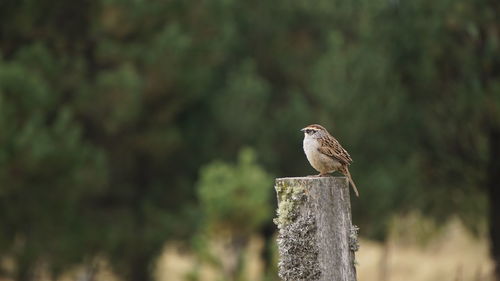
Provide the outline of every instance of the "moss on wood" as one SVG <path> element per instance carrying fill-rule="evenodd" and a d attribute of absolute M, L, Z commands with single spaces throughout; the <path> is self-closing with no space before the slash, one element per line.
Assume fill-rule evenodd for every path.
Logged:
<path fill-rule="evenodd" d="M 277 217 L 274 221 L 279 228 L 278 243 L 280 255 L 280 261 L 278 265 L 280 278 L 285 281 L 295 281 L 318 280 L 321 274 L 318 258 L 319 251 L 317 242 L 316 231 L 317 227 L 316 222 L 315 215 L 310 208 L 307 208 L 307 198 L 305 192 L 305 185 L 300 184 L 291 185 L 286 181 L 277 181 L 276 186 L 278 201 Z"/>
<path fill-rule="evenodd" d="M 304 186 L 300 185 L 290 185 L 285 181 L 277 181 L 275 187 L 277 194 L 278 198 L 278 202 L 277 217 L 272 221 L 277 225 L 279 229 L 293 221 L 297 215 L 297 209 L 301 203 L 305 201 L 305 190 Z"/>

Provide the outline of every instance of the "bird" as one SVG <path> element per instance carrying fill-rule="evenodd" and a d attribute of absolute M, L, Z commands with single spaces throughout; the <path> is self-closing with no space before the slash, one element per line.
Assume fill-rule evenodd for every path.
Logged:
<path fill-rule="evenodd" d="M 304 133 L 303 148 L 306 156 L 311 166 L 320 173 L 316 176 L 327 176 L 331 173 L 338 171 L 347 177 L 357 197 L 359 197 L 359 193 L 349 171 L 348 167 L 353 161 L 348 152 L 340 145 L 339 141 L 332 136 L 323 126 L 317 124 L 313 124 L 299 130 Z"/>

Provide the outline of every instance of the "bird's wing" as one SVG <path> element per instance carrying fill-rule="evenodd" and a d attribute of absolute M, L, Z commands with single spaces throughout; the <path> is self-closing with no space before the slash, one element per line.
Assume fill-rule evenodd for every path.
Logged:
<path fill-rule="evenodd" d="M 321 145 L 318 149 L 319 152 L 331 157 L 346 165 L 350 165 L 352 161 L 352 159 L 349 154 L 340 144 L 334 137 L 328 137 L 330 138 L 321 139 Z"/>

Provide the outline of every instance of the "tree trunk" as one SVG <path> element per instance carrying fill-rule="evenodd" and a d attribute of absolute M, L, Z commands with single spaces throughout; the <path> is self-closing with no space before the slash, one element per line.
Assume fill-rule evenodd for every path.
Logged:
<path fill-rule="evenodd" d="M 275 220 L 279 230 L 278 241 L 280 260 L 278 265 L 280 278 L 285 281 L 310 281 L 314 280 L 327 281 L 356 281 L 356 275 L 354 260 L 354 251 L 358 249 L 357 236 L 357 228 L 352 226 L 348 181 L 345 177 L 302 177 L 300 178 L 285 178 L 277 179 L 275 188 L 277 192 L 278 202 L 278 216 Z"/>
<path fill-rule="evenodd" d="M 133 262 L 130 263 L 130 267 L 128 276 L 126 276 L 125 280 L 136 281 L 136 280 L 147 281 L 152 280 L 150 264 L 150 260 L 148 255 L 144 253 L 136 253 L 137 256 L 133 258 Z"/>
<path fill-rule="evenodd" d="M 390 243 L 388 239 L 389 238 L 386 238 L 383 244 L 383 246 L 381 256 L 379 262 L 379 276 L 378 280 L 381 281 L 389 281 L 389 268 L 390 248 Z"/>
<path fill-rule="evenodd" d="M 500 281 L 500 129 L 491 129 L 490 140 L 490 159 L 488 175 L 489 175 L 488 185 L 490 216 L 490 223 L 491 253 L 494 264 L 494 281 Z"/>

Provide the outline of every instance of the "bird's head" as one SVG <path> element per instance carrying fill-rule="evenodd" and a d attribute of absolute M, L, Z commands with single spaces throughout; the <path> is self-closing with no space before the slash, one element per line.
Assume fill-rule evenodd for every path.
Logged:
<path fill-rule="evenodd" d="M 303 132 L 305 137 L 318 137 L 326 133 L 328 133 L 326 129 L 320 125 L 316 124 L 312 124 L 299 130 Z"/>

